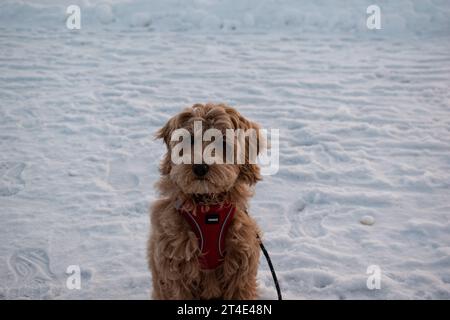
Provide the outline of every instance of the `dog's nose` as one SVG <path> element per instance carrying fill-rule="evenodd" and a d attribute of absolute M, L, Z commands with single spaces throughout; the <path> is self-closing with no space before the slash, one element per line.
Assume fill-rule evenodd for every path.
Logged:
<path fill-rule="evenodd" d="M 209 166 L 206 164 L 194 164 L 193 167 L 193 171 L 195 174 L 196 175 L 200 177 L 205 176 L 209 169 Z"/>

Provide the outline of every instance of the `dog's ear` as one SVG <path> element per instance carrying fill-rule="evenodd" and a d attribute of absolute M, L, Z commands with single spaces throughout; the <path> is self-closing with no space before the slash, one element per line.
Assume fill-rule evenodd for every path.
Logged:
<path fill-rule="evenodd" d="M 249 121 L 242 117 L 246 122 L 245 127 L 248 129 L 252 129 L 256 131 L 255 139 L 245 138 L 245 164 L 240 165 L 240 169 L 239 178 L 243 181 L 251 186 L 255 184 L 262 179 L 260 173 L 260 169 L 256 162 L 256 158 L 250 160 L 250 148 L 256 148 L 256 157 L 260 152 L 260 143 L 262 140 L 260 133 L 260 129 L 259 125 L 253 122 Z"/>
<path fill-rule="evenodd" d="M 160 129 L 156 132 L 155 137 L 158 139 L 163 139 L 164 143 L 166 144 L 167 150 L 167 151 L 163 158 L 159 167 L 159 171 L 160 171 L 162 175 L 166 175 L 170 173 L 170 171 L 172 168 L 172 162 L 170 156 L 170 138 L 172 134 L 172 132 L 173 118 L 172 118 Z"/>
<path fill-rule="evenodd" d="M 246 183 L 251 186 L 256 184 L 256 183 L 262 179 L 261 177 L 260 170 L 259 166 L 255 164 L 242 164 L 244 165 L 240 165 L 240 169 L 239 178 L 240 179 Z"/>
<path fill-rule="evenodd" d="M 246 183 L 250 185 L 255 185 L 261 178 L 259 165 L 255 164 L 256 160 L 250 161 L 249 156 L 250 158 L 250 144 L 257 144 L 252 147 L 256 147 L 256 154 L 259 154 L 262 146 L 265 146 L 265 143 L 260 131 L 261 129 L 258 123 L 250 121 L 243 116 L 235 109 L 227 106 L 223 106 L 225 110 L 229 116 L 236 130 L 237 129 L 247 130 L 251 129 L 256 131 L 256 139 L 250 139 L 246 136 L 245 143 L 245 163 L 240 166 L 240 171 L 239 178 Z"/>
<path fill-rule="evenodd" d="M 167 149 L 167 151 L 162 160 L 160 164 L 160 171 L 162 175 L 166 175 L 170 173 L 171 169 L 171 157 L 170 144 L 171 136 L 175 126 L 176 122 L 176 117 L 172 117 L 174 118 L 169 119 L 167 123 L 155 133 L 155 138 L 160 139 L 162 139 L 166 145 Z"/>
<path fill-rule="evenodd" d="M 180 128 L 192 115 L 192 108 L 187 108 L 179 114 L 169 119 L 165 125 L 156 132 L 155 138 L 159 139 L 163 139 L 164 143 L 165 143 L 167 148 L 167 152 L 164 157 L 162 161 L 160 166 L 160 170 L 161 174 L 165 175 L 170 173 L 171 167 L 171 147 L 170 145 L 172 133 L 178 128 Z"/>
<path fill-rule="evenodd" d="M 163 139 L 168 149 L 169 151 L 170 149 L 171 136 L 174 130 L 183 126 L 184 123 L 189 120 L 189 119 L 192 115 L 192 111 L 195 106 L 195 105 L 191 108 L 187 108 L 177 115 L 169 119 L 167 123 L 160 129 L 156 132 L 155 137 L 159 139 Z"/>
<path fill-rule="evenodd" d="M 171 135 L 174 129 L 173 129 L 175 121 L 174 117 L 173 119 L 172 117 L 165 125 L 156 132 L 155 137 L 158 139 L 163 139 L 163 140 L 169 150 L 170 147 L 170 143 Z"/>

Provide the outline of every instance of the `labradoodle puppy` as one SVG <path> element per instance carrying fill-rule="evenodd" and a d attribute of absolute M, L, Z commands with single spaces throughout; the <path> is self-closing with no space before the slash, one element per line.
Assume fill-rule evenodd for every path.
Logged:
<path fill-rule="evenodd" d="M 256 280 L 260 252 L 257 223 L 247 214 L 248 201 L 252 194 L 255 183 L 261 179 L 259 168 L 255 162 L 250 161 L 250 135 L 244 137 L 244 148 L 238 149 L 237 136 L 229 138 L 227 132 L 252 129 L 257 132 L 257 154 L 261 149 L 262 139 L 258 125 L 246 119 L 233 108 L 222 104 L 196 104 L 171 118 L 165 126 L 158 131 L 157 137 L 164 140 L 167 150 L 160 167 L 161 177 L 157 185 L 161 197 L 153 204 L 151 211 L 151 229 L 148 244 L 148 259 L 153 281 L 153 299 L 257 299 L 257 285 Z M 181 163 L 173 160 L 175 147 L 179 140 L 172 137 L 177 128 L 188 133 L 190 138 L 196 139 L 196 135 L 205 133 L 212 128 L 223 135 L 222 142 L 228 156 L 233 153 L 238 159 L 237 150 L 244 150 L 243 162 L 227 161 L 206 164 L 203 158 L 200 163 Z M 203 137 L 200 142 L 191 141 L 188 149 L 177 150 L 176 154 L 192 159 L 199 150 L 204 152 L 214 139 Z M 219 157 L 223 156 L 219 152 L 215 151 Z"/>

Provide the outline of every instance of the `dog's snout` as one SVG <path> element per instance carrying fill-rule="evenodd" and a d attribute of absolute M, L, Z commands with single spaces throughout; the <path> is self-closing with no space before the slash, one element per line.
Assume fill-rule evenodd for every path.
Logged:
<path fill-rule="evenodd" d="M 207 174 L 208 170 L 209 170 L 209 166 L 206 164 L 194 164 L 193 167 L 193 171 L 197 177 L 202 177 Z"/>

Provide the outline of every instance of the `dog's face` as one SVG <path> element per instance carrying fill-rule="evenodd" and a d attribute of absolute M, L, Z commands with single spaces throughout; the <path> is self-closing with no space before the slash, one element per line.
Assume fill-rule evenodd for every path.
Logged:
<path fill-rule="evenodd" d="M 233 163 L 227 163 L 224 158 L 224 163 L 214 163 L 208 165 L 204 162 L 197 164 L 192 161 L 189 163 L 175 164 L 171 158 L 172 149 L 178 143 L 175 141 L 171 141 L 172 133 L 177 129 L 185 129 L 194 137 L 194 122 L 201 121 L 203 132 L 212 128 L 219 130 L 223 135 L 223 140 L 226 144 L 225 134 L 227 129 L 237 130 L 238 129 L 244 130 L 253 129 L 258 132 L 257 137 L 259 142 L 259 127 L 257 124 L 247 120 L 234 109 L 225 105 L 207 104 L 205 105 L 197 104 L 192 107 L 186 109 L 169 120 L 166 125 L 157 132 L 157 137 L 163 139 L 167 147 L 167 152 L 161 164 L 161 174 L 169 177 L 171 181 L 177 185 L 185 194 L 215 194 L 225 192 L 231 189 L 236 183 L 244 183 L 250 185 L 255 184 L 260 178 L 259 167 L 255 164 L 249 162 L 247 155 L 243 164 L 237 164 L 235 160 Z M 200 142 L 203 151 L 210 142 L 202 142 Z M 194 155 L 194 146 L 192 143 L 191 154 Z"/>

